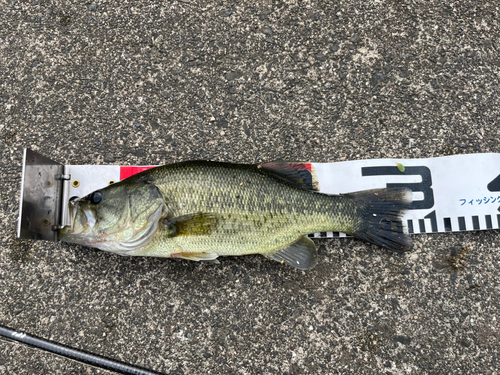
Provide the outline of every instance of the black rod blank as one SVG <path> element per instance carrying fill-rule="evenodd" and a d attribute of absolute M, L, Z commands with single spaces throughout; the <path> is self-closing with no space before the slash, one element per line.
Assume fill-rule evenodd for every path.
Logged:
<path fill-rule="evenodd" d="M 50 352 L 87 364 L 97 367 L 127 375 L 158 375 L 159 373 L 117 361 L 97 355 L 74 349 L 64 345 L 47 340 L 35 337 L 25 333 L 16 331 L 0 325 L 0 336 L 23 343 Z"/>

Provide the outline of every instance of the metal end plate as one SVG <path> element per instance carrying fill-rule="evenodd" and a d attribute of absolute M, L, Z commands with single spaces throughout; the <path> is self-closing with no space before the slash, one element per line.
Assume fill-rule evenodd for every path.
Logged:
<path fill-rule="evenodd" d="M 40 154 L 29 149 L 25 149 L 24 154 L 20 212 L 18 228 L 18 237 L 22 239 L 31 239 L 57 241 L 57 232 L 52 229 L 57 226 L 59 222 L 60 210 L 60 205 L 62 193 L 62 182 L 61 177 L 64 171 L 64 166 Z"/>

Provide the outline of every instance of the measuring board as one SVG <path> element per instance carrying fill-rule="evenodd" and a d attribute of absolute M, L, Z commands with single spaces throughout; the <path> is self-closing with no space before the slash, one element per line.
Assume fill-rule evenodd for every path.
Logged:
<path fill-rule="evenodd" d="M 422 159 L 382 159 L 351 161 L 334 163 L 313 163 L 321 193 L 335 194 L 387 187 L 406 187 L 413 191 L 413 204 L 403 219 L 407 226 L 407 231 L 412 234 L 450 232 L 495 229 L 500 228 L 500 154 L 471 154 Z M 333 233 L 314 234 L 314 237 L 327 237 L 338 236 Z M 404 173 L 398 169 L 397 162 L 404 167 Z"/>
<path fill-rule="evenodd" d="M 310 181 L 320 192 L 328 194 L 343 194 L 357 191 L 388 187 L 405 187 L 413 191 L 413 204 L 403 219 L 409 234 L 450 232 L 495 229 L 500 229 L 500 153 L 458 155 L 423 159 L 380 159 L 327 163 L 291 163 L 295 168 L 304 170 L 310 177 Z M 94 191 L 156 166 L 75 165 L 62 165 L 26 148 L 24 156 L 22 191 L 18 235 L 22 238 L 57 240 L 57 230 L 69 223 L 67 208 L 69 199 L 73 197 L 82 197 Z M 312 238 L 346 237 L 344 233 L 325 232 L 310 234 Z"/>

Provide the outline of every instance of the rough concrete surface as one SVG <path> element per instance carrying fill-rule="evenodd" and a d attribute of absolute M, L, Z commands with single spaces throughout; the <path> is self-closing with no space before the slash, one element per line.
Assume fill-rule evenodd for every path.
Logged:
<path fill-rule="evenodd" d="M 411 158 L 500 151 L 499 100 L 500 47 L 499 4 L 493 1 L 274 1 L 270 0 L 212 1 L 0 1 L 0 324 L 92 352 L 170 374 L 375 374 L 499 374 L 500 242 L 498 231 L 457 234 L 417 235 L 413 252 L 402 257 L 352 239 L 319 240 L 320 260 L 315 270 L 304 273 L 258 256 L 223 258 L 220 265 L 146 258 L 127 258 L 87 248 L 47 242 L 20 241 L 16 237 L 23 147 L 29 147 L 65 164 L 160 165 L 192 158 L 249 163 L 278 160 L 327 162 L 384 157 Z M 103 374 L 107 372 L 0 339 L 0 374 Z"/>

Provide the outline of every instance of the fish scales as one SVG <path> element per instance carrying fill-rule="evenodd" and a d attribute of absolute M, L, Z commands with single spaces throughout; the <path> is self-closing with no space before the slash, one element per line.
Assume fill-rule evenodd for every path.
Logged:
<path fill-rule="evenodd" d="M 167 205 L 173 217 L 183 216 L 195 212 L 209 212 L 221 215 L 220 223 L 211 235 L 185 236 L 173 240 L 158 233 L 154 242 L 137 254 L 159 256 L 167 248 L 177 251 L 177 246 L 189 252 L 213 251 L 220 255 L 239 255 L 259 253 L 269 253 L 282 248 L 299 237 L 315 231 L 325 231 L 334 228 L 340 231 L 348 231 L 352 226 L 352 217 L 355 212 L 353 202 L 343 202 L 343 197 L 332 197 L 299 188 L 285 181 L 281 181 L 266 171 L 253 166 L 242 169 L 238 166 L 223 163 L 217 170 L 205 164 L 188 163 L 166 168 L 156 168 L 150 176 L 168 200 Z"/>

